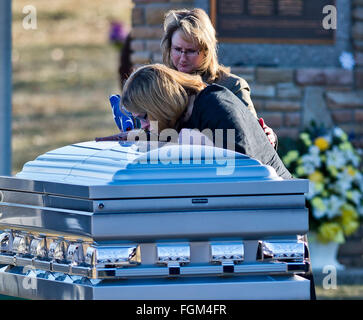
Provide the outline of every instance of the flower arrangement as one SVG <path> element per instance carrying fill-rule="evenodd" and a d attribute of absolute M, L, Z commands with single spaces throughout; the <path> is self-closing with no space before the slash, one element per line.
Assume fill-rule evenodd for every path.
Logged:
<path fill-rule="evenodd" d="M 286 166 L 295 177 L 309 179 L 309 192 L 307 196 L 307 205 L 310 215 L 310 229 L 316 233 L 317 240 L 323 243 L 333 242 L 344 243 L 345 237 L 352 234 L 358 229 L 363 216 L 363 176 L 360 170 L 361 160 L 361 155 L 359 151 L 354 149 L 348 138 L 347 134 L 340 128 L 336 127 L 330 130 L 325 130 L 314 125 L 309 129 L 299 134 L 298 149 L 287 152 L 283 159 Z"/>
<path fill-rule="evenodd" d="M 118 22 L 112 21 L 110 25 L 109 36 L 109 40 L 114 46 L 120 50 L 121 50 L 124 44 L 129 33 L 128 29 L 122 22 Z"/>

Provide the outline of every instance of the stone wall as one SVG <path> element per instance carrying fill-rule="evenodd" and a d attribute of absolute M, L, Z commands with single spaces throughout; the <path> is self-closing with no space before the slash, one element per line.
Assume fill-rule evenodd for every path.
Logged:
<path fill-rule="evenodd" d="M 162 58 L 160 50 L 160 42 L 163 32 L 162 26 L 164 15 L 168 10 L 182 8 L 190 8 L 194 7 L 194 0 L 133 0 L 134 4 L 134 8 L 132 10 L 132 28 L 131 35 L 133 39 L 131 46 L 133 52 L 131 56 L 131 61 L 134 65 L 138 65 L 153 62 L 162 62 Z"/>
<path fill-rule="evenodd" d="M 295 68 L 291 67 L 273 67 L 269 68 L 252 66 L 232 67 L 232 72 L 241 76 L 247 80 L 250 85 L 252 99 L 259 116 L 264 118 L 266 123 L 275 130 L 279 138 L 287 137 L 292 138 L 297 137 L 299 131 L 313 119 L 328 126 L 337 125 L 346 131 L 353 139 L 354 144 L 358 147 L 363 148 L 363 89 L 363 0 L 351 0 L 351 47 L 353 51 L 356 64 L 353 70 L 347 70 L 336 66 L 320 68 L 307 66 Z M 191 8 L 200 4 L 195 0 L 133 0 L 134 6 L 132 13 L 132 36 L 133 40 L 131 46 L 133 52 L 131 58 L 133 64 L 138 65 L 153 62 L 161 62 L 160 41 L 162 34 L 162 24 L 164 13 L 173 8 Z M 323 49 L 320 55 L 324 55 Z"/>

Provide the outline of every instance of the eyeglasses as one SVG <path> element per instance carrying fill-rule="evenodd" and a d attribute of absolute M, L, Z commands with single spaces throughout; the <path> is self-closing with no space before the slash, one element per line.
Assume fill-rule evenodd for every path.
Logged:
<path fill-rule="evenodd" d="M 187 49 L 183 50 L 182 48 L 176 47 L 171 47 L 172 50 L 175 55 L 180 56 L 184 53 L 185 55 L 189 57 L 193 57 L 199 55 L 200 51 L 199 50 L 191 49 Z"/>

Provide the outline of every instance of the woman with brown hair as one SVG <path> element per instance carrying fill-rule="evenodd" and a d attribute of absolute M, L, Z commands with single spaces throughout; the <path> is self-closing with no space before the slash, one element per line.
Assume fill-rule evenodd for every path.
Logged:
<path fill-rule="evenodd" d="M 173 69 L 190 74 L 198 74 L 202 77 L 203 81 L 209 84 L 215 83 L 225 87 L 234 93 L 253 114 L 258 120 L 273 146 L 277 149 L 277 137 L 272 130 L 264 122 L 262 118 L 258 119 L 257 114 L 250 96 L 250 89 L 246 80 L 231 73 L 229 68 L 218 63 L 216 33 L 209 17 L 205 11 L 199 8 L 189 9 L 171 10 L 166 13 L 164 21 L 164 33 L 161 44 L 163 59 L 164 64 Z"/>
<path fill-rule="evenodd" d="M 167 67 L 161 64 L 154 64 L 139 68 L 129 77 L 124 86 L 122 97 L 122 104 L 134 117 L 150 124 L 150 133 L 157 136 L 165 129 L 175 129 L 178 133 L 183 129 L 198 129 L 200 133 L 207 129 L 211 130 L 212 135 L 211 140 L 220 147 L 245 154 L 260 161 L 264 164 L 272 166 L 280 177 L 288 180 L 292 177 L 282 162 L 263 130 L 254 116 L 232 92 L 226 88 L 217 84 L 208 85 L 203 82 L 200 76 L 187 74 Z M 218 142 L 217 135 L 220 131 L 223 135 L 218 135 Z"/>

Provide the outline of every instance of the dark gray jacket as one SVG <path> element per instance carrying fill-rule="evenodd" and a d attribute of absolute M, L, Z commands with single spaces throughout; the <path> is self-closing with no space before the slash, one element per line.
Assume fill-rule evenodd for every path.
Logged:
<path fill-rule="evenodd" d="M 248 108 L 255 116 L 257 119 L 257 114 L 250 96 L 250 88 L 246 80 L 233 74 L 229 74 L 216 80 L 215 83 L 225 87 L 234 93 Z"/>
<path fill-rule="evenodd" d="M 279 176 L 285 179 L 289 179 L 293 177 L 286 168 L 268 139 L 265 133 L 255 117 L 231 91 L 224 87 L 216 84 L 213 84 L 208 86 L 199 93 L 194 102 L 192 113 L 190 117 L 186 122 L 182 124 L 183 128 L 197 129 L 202 132 L 205 129 L 211 129 L 213 134 L 212 140 L 217 147 L 221 147 L 245 154 L 262 162 L 263 164 L 272 166 L 276 171 Z M 235 142 L 232 146 L 228 138 L 228 134 L 227 129 L 234 129 L 234 136 Z M 222 140 L 216 141 L 215 129 L 223 129 L 223 135 Z"/>

